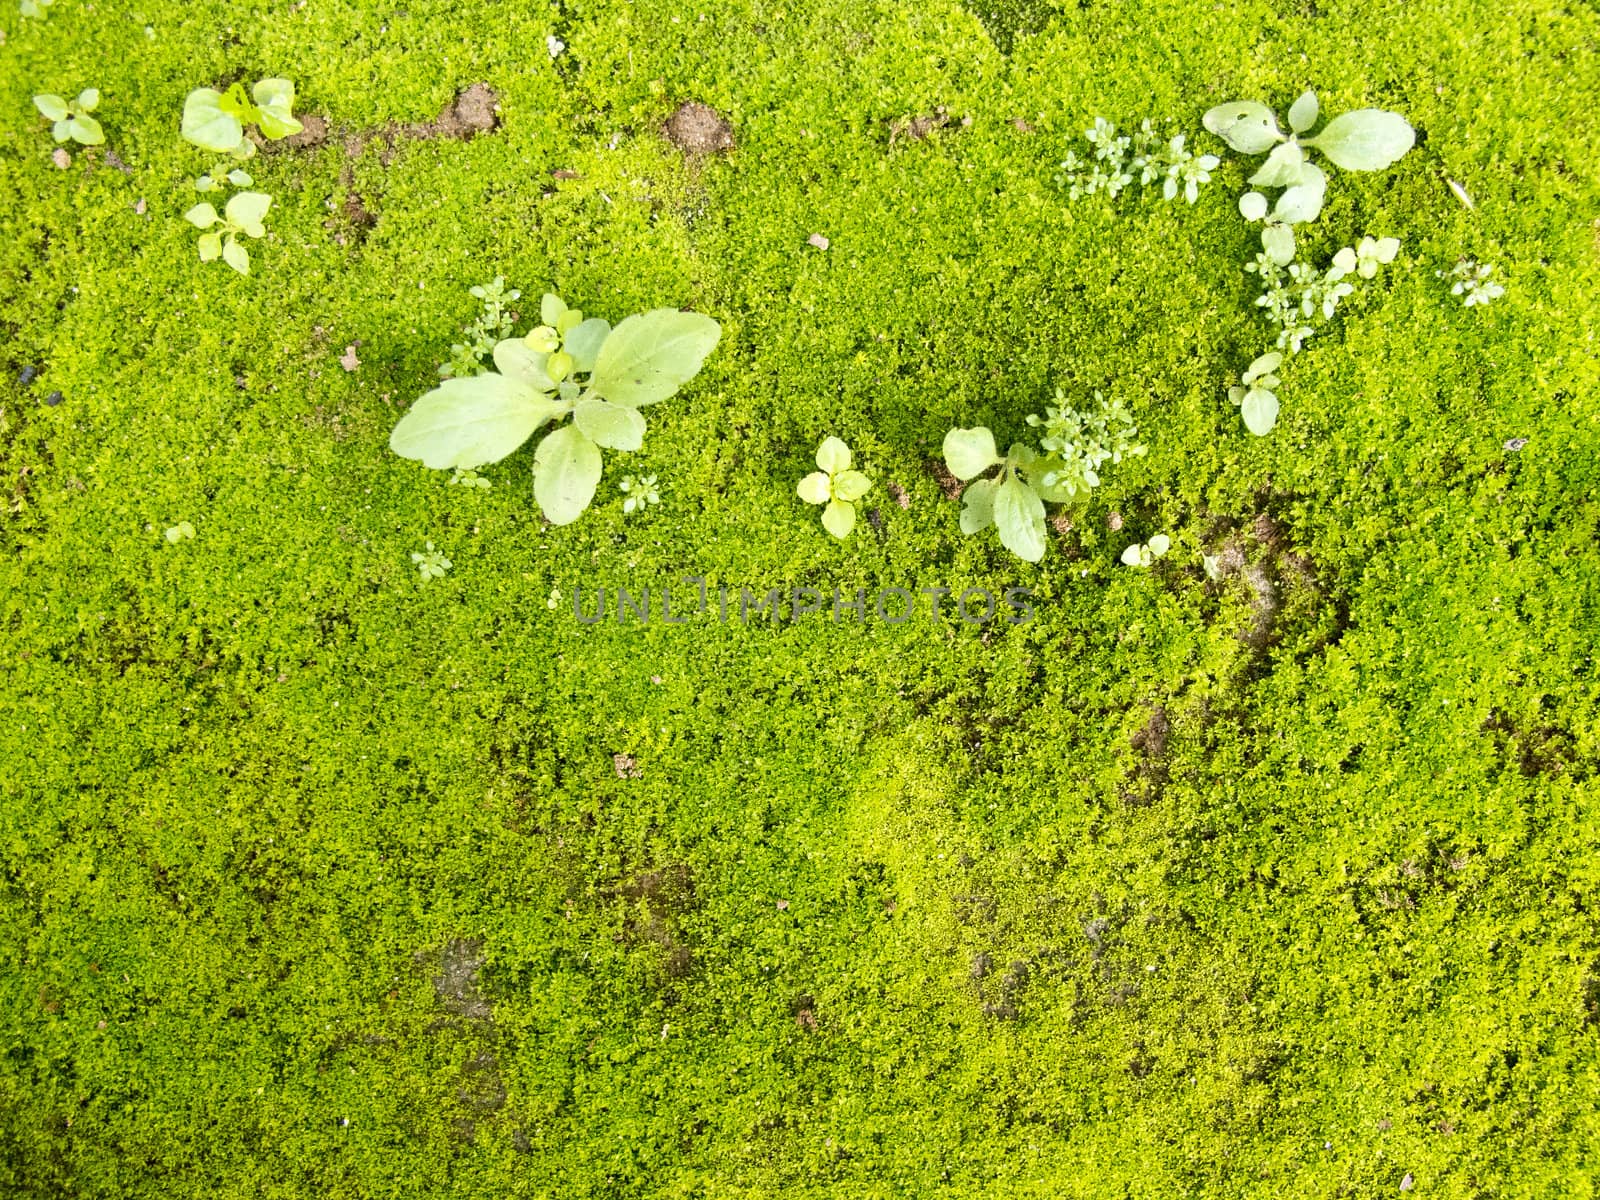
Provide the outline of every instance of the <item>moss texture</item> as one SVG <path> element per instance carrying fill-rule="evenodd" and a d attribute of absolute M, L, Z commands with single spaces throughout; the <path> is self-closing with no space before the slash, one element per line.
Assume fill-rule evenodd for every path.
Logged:
<path fill-rule="evenodd" d="M 1589 1197 L 1600 1143 L 1600 827 L 1594 634 L 1600 626 L 1600 301 L 1600 17 L 1567 3 L 865 3 L 459 5 L 439 0 L 135 7 L 58 0 L 41 22 L 0 16 L 0 664 L 0 1194 L 41 1197 L 1391 1196 Z M 599 505 L 571 528 L 541 528 L 522 451 L 473 492 L 388 453 L 386 434 L 475 313 L 466 288 L 495 276 L 609 317 L 668 303 L 712 313 L 725 336 L 697 382 L 653 413 L 644 451 L 609 457 Z M 1242 266 L 1253 244 L 1233 205 L 1249 167 L 1231 155 L 1194 208 L 1139 195 L 1067 203 L 1050 177 L 1091 118 L 1152 119 L 1201 143 L 1200 112 L 1235 96 L 1286 104 L 1313 85 L 1330 111 L 1375 104 L 1407 115 L 1420 145 L 1390 173 L 1338 177 L 1308 244 L 1320 258 L 1365 232 L 1402 238 L 1401 259 L 1284 371 L 1282 422 L 1267 439 L 1246 435 L 1220 386 L 1267 343 Z M 1125 397 L 1151 453 L 1115 471 L 1036 568 L 969 538 L 925 464 L 951 425 L 991 424 L 1005 444 L 1055 388 Z M 276 202 L 250 278 L 196 262 L 190 181 L 210 160 L 176 136 L 186 91 L 280 73 L 333 129 L 323 145 L 262 154 L 251 169 Z M 691 574 L 737 588 L 1032 587 L 1038 618 L 1023 625 L 880 621 L 578 625 L 551 590 L 658 587 Z M 824 434 L 843 436 L 880 486 L 849 543 L 829 540 L 793 489 Z M 59 169 L 29 96 L 98 86 L 108 144 Z M 500 127 L 471 139 L 370 136 L 428 122 L 475 82 L 498 94 Z M 689 159 L 661 132 L 692 98 L 728 119 L 734 148 Z M 1464 254 L 1499 265 L 1508 295 L 1469 312 L 1433 276 Z M 663 504 L 624 521 L 615 484 L 624 472 L 657 474 Z M 1117 566 L 1121 546 L 1166 530 L 1179 548 L 1152 573 Z M 425 586 L 408 556 L 431 539 L 455 566 Z M 1225 559 L 1219 583 L 1199 571 L 1198 547 Z"/>

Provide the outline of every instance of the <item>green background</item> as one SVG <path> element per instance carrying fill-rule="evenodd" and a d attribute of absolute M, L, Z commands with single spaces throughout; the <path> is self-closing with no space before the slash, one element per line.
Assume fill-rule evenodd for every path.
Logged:
<path fill-rule="evenodd" d="M 1486 3 L 724 3 L 126 5 L 61 0 L 35 21 L 8 4 L 0 60 L 0 654 L 0 1195 L 23 1197 L 1390 1196 L 1590 1197 L 1600 1145 L 1600 810 L 1596 800 L 1600 261 L 1600 16 L 1581 3 Z M 498 274 L 523 291 L 521 332 L 545 289 L 609 319 L 663 304 L 711 313 L 724 336 L 699 378 L 650 416 L 643 452 L 610 453 L 597 506 L 573 527 L 540 527 L 525 449 L 470 491 L 387 451 L 387 434 L 477 311 L 466 289 Z M 1245 433 L 1223 385 L 1271 341 L 1242 268 L 1256 243 L 1234 207 L 1251 167 L 1200 130 L 1201 112 L 1233 97 L 1286 105 L 1312 85 L 1329 113 L 1370 105 L 1404 113 L 1420 140 L 1390 172 L 1332 176 L 1329 205 L 1301 243 L 1317 262 L 1365 234 L 1400 237 L 1402 254 L 1282 371 L 1283 418 L 1266 439 Z M 1059 386 L 1078 404 L 1098 389 L 1128 402 L 1151 453 L 1115 469 L 1036 568 L 960 531 L 928 463 L 952 425 L 990 424 L 1005 446 Z M 1032 623 L 577 624 L 551 589 L 658 586 L 692 574 L 732 587 L 1032 587 Z M 275 200 L 248 279 L 196 259 L 192 179 L 213 160 L 177 136 L 190 88 L 283 74 L 335 132 L 321 147 L 261 154 L 250 169 Z M 1177 132 L 1226 159 L 1193 208 L 1144 190 L 1068 203 L 1051 177 L 1095 116 Z M 831 540 L 793 490 L 825 435 L 842 436 L 878 485 L 851 540 Z M 58 168 L 30 95 L 98 87 L 108 144 Z M 373 135 L 428 121 L 474 81 L 499 94 L 501 128 L 468 141 Z M 732 152 L 690 160 L 661 131 L 684 99 L 710 103 L 732 123 Z M 1508 294 L 1468 311 L 1433 274 L 1464 256 L 1495 264 Z M 1123 546 L 1168 531 L 1175 549 L 1153 572 L 1117 565 Z M 656 473 L 662 504 L 624 520 L 617 480 Z M 454 566 L 425 585 L 409 556 L 429 540 Z M 947 122 L 914 139 L 904 121 L 943 110 Z"/>

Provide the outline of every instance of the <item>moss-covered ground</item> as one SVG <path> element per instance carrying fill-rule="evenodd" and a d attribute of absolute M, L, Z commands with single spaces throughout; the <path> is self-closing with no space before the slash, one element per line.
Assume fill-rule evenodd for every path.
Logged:
<path fill-rule="evenodd" d="M 731 2 L 127 4 L 57 0 L 41 21 L 0 14 L 0 1196 L 51 1197 L 1569 1197 L 1593 1196 L 1600 1153 L 1600 681 L 1600 357 L 1600 16 L 1559 0 L 1238 4 Z M 610 454 L 598 505 L 572 527 L 541 526 L 523 450 L 469 490 L 388 451 L 388 432 L 477 312 L 467 288 L 499 274 L 524 292 L 522 330 L 546 288 L 611 319 L 660 304 L 696 308 L 723 323 L 723 342 L 633 455 Z M 1311 85 L 1331 112 L 1372 104 L 1406 114 L 1419 145 L 1391 172 L 1334 177 L 1328 208 L 1302 241 L 1318 259 L 1366 232 L 1401 237 L 1402 255 L 1285 369 L 1279 428 L 1250 437 L 1221 386 L 1271 340 L 1243 271 L 1255 239 L 1234 208 L 1250 166 L 1201 131 L 1201 112 L 1236 96 L 1286 104 Z M 1006 443 L 1056 388 L 1125 399 L 1151 452 L 1114 470 L 1036 568 L 971 537 L 927 464 L 952 425 L 990 424 Z M 177 137 L 188 90 L 282 74 L 333 131 L 321 145 L 260 154 L 250 169 L 275 202 L 249 278 L 196 260 L 192 179 L 211 159 Z M 656 588 L 694 574 L 730 588 L 1033 588 L 1036 619 L 1019 625 L 868 619 L 579 625 L 573 589 Z M 1092 118 L 1155 122 L 1227 157 L 1193 208 L 1142 192 L 1068 202 L 1051 177 Z M 824 435 L 841 435 L 879 485 L 849 542 L 831 540 L 793 490 Z M 59 166 L 30 96 L 99 87 L 108 144 Z M 498 94 L 500 127 L 470 139 L 373 136 L 428 121 L 477 82 Z M 690 158 L 662 134 L 665 118 L 691 98 L 727 117 L 735 148 Z M 1497 264 L 1508 294 L 1469 311 L 1433 275 L 1463 255 Z M 662 504 L 624 519 L 616 483 L 625 472 L 657 474 Z M 1167 530 L 1177 548 L 1151 572 L 1118 565 L 1123 546 Z M 426 584 L 409 557 L 431 540 L 454 566 Z"/>

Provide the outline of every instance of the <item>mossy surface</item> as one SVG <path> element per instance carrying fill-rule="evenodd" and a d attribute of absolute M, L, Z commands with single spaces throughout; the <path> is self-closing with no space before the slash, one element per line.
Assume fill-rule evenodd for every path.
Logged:
<path fill-rule="evenodd" d="M 508 8 L 443 2 L 116 6 L 57 0 L 43 21 L 0 16 L 0 664 L 0 1194 L 11 1197 L 1391 1196 L 1590 1197 L 1600 1148 L 1599 502 L 1600 18 L 1587 5 L 1508 3 L 731 3 L 699 8 L 617 0 Z M 523 450 L 470 491 L 389 453 L 387 434 L 476 313 L 466 288 L 500 274 L 523 292 L 524 329 L 543 289 L 599 316 L 675 304 L 716 316 L 723 342 L 633 455 L 610 454 L 598 504 L 573 527 L 541 527 Z M 1050 180 L 1093 117 L 1155 122 L 1209 146 L 1199 114 L 1236 96 L 1286 105 L 1309 85 L 1332 111 L 1372 104 L 1406 114 L 1420 145 L 1389 173 L 1338 177 L 1306 246 L 1319 258 L 1366 233 L 1402 238 L 1401 258 L 1285 368 L 1278 430 L 1251 438 L 1221 387 L 1270 340 L 1241 267 L 1254 245 L 1233 204 L 1251 167 L 1231 154 L 1193 208 L 1138 194 L 1068 202 Z M 1005 445 L 1058 387 L 1126 399 L 1151 453 L 1115 469 L 1036 568 L 969 538 L 926 464 L 952 425 L 990 424 Z M 211 160 L 176 136 L 188 89 L 278 74 L 333 128 L 322 146 L 261 154 L 250 169 L 275 202 L 249 278 L 196 261 L 190 182 Z M 835 543 L 793 491 L 825 434 L 842 436 L 879 485 L 852 540 Z M 1032 588 L 1030 623 L 882 622 L 869 609 L 879 588 Z M 678 583 L 708 578 L 714 612 L 682 626 L 575 622 L 571 594 Z M 716 587 L 868 589 L 867 620 L 716 621 Z M 58 168 L 30 95 L 99 87 L 108 144 Z M 499 95 L 500 128 L 467 140 L 373 135 L 425 123 L 475 82 Z M 661 127 L 690 98 L 729 120 L 734 149 L 686 159 Z M 1499 266 L 1507 296 L 1465 311 L 1433 275 L 1465 254 Z M 1167 530 L 1178 546 L 1153 572 L 1118 566 L 1122 546 Z M 624 520 L 616 481 L 655 473 L 663 503 Z M 454 566 L 425 585 L 408 557 L 429 540 Z M 1207 581 L 1200 547 L 1229 566 Z"/>

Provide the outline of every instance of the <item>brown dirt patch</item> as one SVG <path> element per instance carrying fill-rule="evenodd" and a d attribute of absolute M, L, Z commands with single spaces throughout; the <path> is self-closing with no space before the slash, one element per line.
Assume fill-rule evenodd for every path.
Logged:
<path fill-rule="evenodd" d="M 731 125 L 716 110 L 701 102 L 691 100 L 681 104 L 664 123 L 663 130 L 666 137 L 684 154 L 693 157 L 700 157 L 732 150 L 735 144 Z"/>

